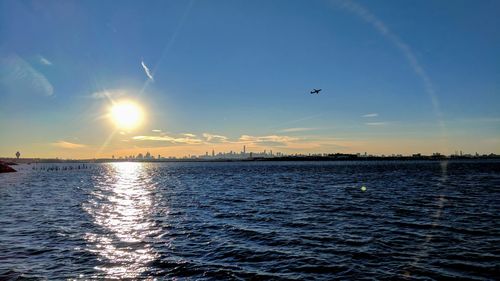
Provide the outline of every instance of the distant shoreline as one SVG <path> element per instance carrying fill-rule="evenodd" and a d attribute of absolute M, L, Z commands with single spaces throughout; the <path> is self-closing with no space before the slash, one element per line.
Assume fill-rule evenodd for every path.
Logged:
<path fill-rule="evenodd" d="M 0 158 L 0 161 L 22 164 L 49 163 L 107 163 L 128 162 L 151 163 L 186 162 L 284 162 L 288 161 L 295 162 L 332 162 L 355 161 L 361 162 L 380 161 L 442 161 L 446 160 L 450 161 L 463 160 L 500 160 L 500 155 L 494 155 L 480 156 L 445 156 L 441 155 L 425 156 L 369 156 L 343 155 L 321 156 L 290 156 L 262 158 L 257 157 L 253 158 L 227 159 L 220 158 L 212 159 L 188 158 L 143 159 L 80 159 L 48 159 L 26 158 L 17 159 L 11 158 Z"/>

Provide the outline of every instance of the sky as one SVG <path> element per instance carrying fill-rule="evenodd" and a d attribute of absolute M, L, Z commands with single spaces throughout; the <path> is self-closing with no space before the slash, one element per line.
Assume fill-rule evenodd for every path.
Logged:
<path fill-rule="evenodd" d="M 131 1 L 0 1 L 0 157 L 13 157 L 17 150 L 25 157 L 93 158 L 134 155 L 148 151 L 153 155 L 172 156 L 195 155 L 224 151 L 256 151 L 271 150 L 288 154 L 329 153 L 405 154 L 420 153 L 500 153 L 500 2 L 495 0 L 467 1 L 408 0 L 404 1 L 293 0 Z M 142 123 L 132 128 L 119 128 L 109 115 L 113 105 L 132 100 L 143 112 Z M 318 96 L 308 93 L 314 88 L 323 89 Z"/>

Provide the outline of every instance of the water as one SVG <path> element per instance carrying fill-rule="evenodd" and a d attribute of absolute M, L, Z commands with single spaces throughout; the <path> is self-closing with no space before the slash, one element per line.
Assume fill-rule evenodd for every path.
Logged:
<path fill-rule="evenodd" d="M 153 279 L 174 278 L 203 280 L 240 279 L 307 280 L 356 279 L 406 279 L 419 280 L 463 278 L 477 280 L 494 280 L 500 275 L 500 162 L 327 162 L 173 163 L 131 163 L 93 164 L 89 170 L 32 171 L 32 166 L 19 166 L 20 173 L 0 174 L 0 279 L 83 279 L 106 278 Z"/>

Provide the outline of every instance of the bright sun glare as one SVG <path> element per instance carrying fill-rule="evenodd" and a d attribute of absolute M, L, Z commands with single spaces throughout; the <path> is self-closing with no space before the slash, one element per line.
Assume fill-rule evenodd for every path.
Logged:
<path fill-rule="evenodd" d="M 136 127 L 141 123 L 143 116 L 142 110 L 136 103 L 130 102 L 120 102 L 113 105 L 111 109 L 111 118 L 118 128 L 123 129 L 132 129 Z"/>

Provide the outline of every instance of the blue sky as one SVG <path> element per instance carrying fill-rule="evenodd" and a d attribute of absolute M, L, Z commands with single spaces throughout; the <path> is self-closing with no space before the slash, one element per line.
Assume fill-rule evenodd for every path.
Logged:
<path fill-rule="evenodd" d="M 451 153 L 457 150 L 500 153 L 500 25 L 500 3 L 496 1 L 272 1 L 0 1 L 0 156 L 12 156 L 18 149 L 26 156 L 81 158 L 134 154 L 148 150 L 163 155 L 197 154 L 213 150 L 240 150 L 243 144 L 256 151 L 267 149 L 289 153 L 340 152 L 396 153 L 433 152 Z M 143 124 L 131 131 L 120 131 L 105 117 L 111 102 L 103 92 L 116 102 L 122 99 L 134 99 L 146 113 Z M 323 88 L 320 95 L 309 95 L 311 88 Z M 141 62 L 148 68 L 154 79 L 149 79 Z"/>

